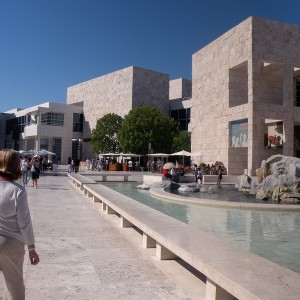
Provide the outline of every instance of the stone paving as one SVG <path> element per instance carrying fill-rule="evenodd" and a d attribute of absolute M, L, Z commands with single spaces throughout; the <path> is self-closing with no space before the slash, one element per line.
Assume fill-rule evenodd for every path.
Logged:
<path fill-rule="evenodd" d="M 32 300 L 51 299 L 174 299 L 205 299 L 204 291 L 198 289 L 199 279 L 173 261 L 158 261 L 155 257 L 155 249 L 142 249 L 134 229 L 120 229 L 115 222 L 116 216 L 106 215 L 101 212 L 99 203 L 92 203 L 90 199 L 76 190 L 64 172 L 60 171 L 59 176 L 52 176 L 51 172 L 40 176 L 37 190 L 28 185 L 27 189 L 30 208 L 33 221 L 36 240 L 36 248 L 41 260 L 39 265 L 31 266 L 28 261 L 28 253 L 25 254 L 24 271 L 26 290 L 26 299 Z M 0 283 L 0 299 L 2 299 L 3 279 L 1 274 Z"/>

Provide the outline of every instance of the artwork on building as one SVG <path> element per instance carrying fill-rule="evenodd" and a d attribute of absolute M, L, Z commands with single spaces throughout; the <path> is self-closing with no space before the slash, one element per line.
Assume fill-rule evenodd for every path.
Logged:
<path fill-rule="evenodd" d="M 266 124 L 266 128 L 264 136 L 264 147 L 265 149 L 278 148 L 282 148 L 285 136 L 284 138 L 284 133 L 283 122 L 276 122 L 274 123 Z"/>
<path fill-rule="evenodd" d="M 235 148 L 248 147 L 248 121 L 247 119 L 243 119 L 243 120 L 234 121 L 230 123 L 230 134 L 231 148 Z"/>

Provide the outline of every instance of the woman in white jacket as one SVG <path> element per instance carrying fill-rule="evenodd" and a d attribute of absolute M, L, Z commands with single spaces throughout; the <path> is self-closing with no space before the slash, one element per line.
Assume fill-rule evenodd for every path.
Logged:
<path fill-rule="evenodd" d="M 27 245 L 31 264 L 35 265 L 39 263 L 39 257 L 35 250 L 35 244 L 33 229 L 27 199 L 26 189 L 15 181 L 21 178 L 20 161 L 17 151 L 7 149 L 3 149 L 0 153 L 0 271 L 4 275 L 6 287 L 4 290 L 4 299 L 16 299 L 20 300 L 25 299 L 25 289 L 23 279 L 24 246 Z"/>

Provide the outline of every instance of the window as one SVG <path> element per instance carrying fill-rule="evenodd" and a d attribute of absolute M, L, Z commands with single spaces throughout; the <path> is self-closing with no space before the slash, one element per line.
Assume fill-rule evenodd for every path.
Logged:
<path fill-rule="evenodd" d="M 15 118 L 11 119 L 8 119 L 6 122 L 6 135 L 10 135 L 12 132 L 12 137 L 14 140 L 18 140 L 19 138 L 20 133 L 24 132 L 24 127 L 26 126 L 27 120 L 26 116 L 23 116 Z"/>
<path fill-rule="evenodd" d="M 53 113 L 49 112 L 41 115 L 41 124 L 43 125 L 60 126 L 64 126 L 64 114 L 60 113 Z"/>
<path fill-rule="evenodd" d="M 61 156 L 62 144 L 62 139 L 60 138 L 53 138 L 52 152 L 54 152 L 57 156 L 58 160 Z"/>
<path fill-rule="evenodd" d="M 82 132 L 83 130 L 83 114 L 75 113 L 73 115 L 73 132 Z"/>
<path fill-rule="evenodd" d="M 300 107 L 300 78 L 297 78 L 296 81 L 296 86 L 295 97 L 296 95 L 295 100 L 295 106 Z"/>
<path fill-rule="evenodd" d="M 182 130 L 188 130 L 188 125 L 190 121 L 190 108 L 188 108 L 186 109 L 172 110 L 170 114 L 170 117 L 174 119 L 175 119 L 179 126 L 179 129 Z"/>

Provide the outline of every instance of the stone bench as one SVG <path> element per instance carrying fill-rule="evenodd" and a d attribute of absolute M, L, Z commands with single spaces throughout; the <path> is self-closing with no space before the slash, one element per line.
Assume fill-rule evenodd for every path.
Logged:
<path fill-rule="evenodd" d="M 108 174 L 100 174 L 101 177 L 102 175 L 102 181 L 105 182 L 106 182 L 108 177 L 122 177 L 124 178 L 124 182 L 128 182 L 129 175 L 130 176 L 132 175 L 130 174 L 112 174 L 106 173 Z"/>
<path fill-rule="evenodd" d="M 300 293 L 300 275 L 263 258 L 219 240 L 210 235 L 187 224 L 181 222 L 125 196 L 102 185 L 86 183 L 83 187 L 89 197 L 94 197 L 94 201 L 102 201 L 102 211 L 107 214 L 117 214 L 120 218 L 120 227 L 137 227 L 142 233 L 142 244 L 144 248 L 156 248 L 156 255 L 159 260 L 180 258 L 204 275 L 206 279 L 206 299 L 217 299 L 221 300 L 234 299 L 297 299 Z"/>
<path fill-rule="evenodd" d="M 69 173 L 67 174 L 72 180 L 73 184 L 81 190 L 84 191 L 83 186 L 85 184 L 97 184 L 97 182 L 80 174 L 76 173 Z"/>
<path fill-rule="evenodd" d="M 106 173 L 99 172 L 92 174 L 88 174 L 88 175 L 91 179 L 92 177 L 94 181 L 100 182 L 107 182 L 109 177 L 113 178 L 114 177 L 119 177 L 117 178 L 123 177 L 123 181 L 126 182 L 130 181 L 129 180 L 129 177 L 133 175 L 128 173 L 116 172 L 110 171 L 108 172 L 104 172 Z M 110 181 L 112 181 L 111 179 Z"/>

